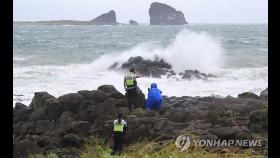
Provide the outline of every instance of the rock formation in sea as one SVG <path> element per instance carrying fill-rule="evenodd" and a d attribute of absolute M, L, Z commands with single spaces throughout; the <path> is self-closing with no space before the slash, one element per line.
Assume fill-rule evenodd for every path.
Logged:
<path fill-rule="evenodd" d="M 163 76 L 167 76 L 168 78 L 172 77 L 174 78 L 178 78 L 190 80 L 195 79 L 207 80 L 209 78 L 216 78 L 217 76 L 210 74 L 202 73 L 197 70 L 186 70 L 177 74 L 175 72 L 172 68 L 171 64 L 167 63 L 165 60 L 158 58 L 160 57 L 156 57 L 153 61 L 148 59 L 144 59 L 144 58 L 140 56 L 135 56 L 137 57 L 130 57 L 126 62 L 122 64 L 116 63 L 112 64 L 108 69 L 117 71 L 119 70 L 123 70 L 128 71 L 129 68 L 134 67 L 142 76 L 147 77 L 161 78 Z"/>
<path fill-rule="evenodd" d="M 149 9 L 150 20 L 150 24 L 153 25 L 180 25 L 187 24 L 187 22 L 185 19 L 183 12 L 179 11 L 168 5 L 161 3 L 156 2 L 152 3 Z"/>
<path fill-rule="evenodd" d="M 114 10 L 112 10 L 108 12 L 101 15 L 97 17 L 92 20 L 90 20 L 90 23 L 96 25 L 117 25 L 118 23 L 116 19 L 116 14 Z"/>
<path fill-rule="evenodd" d="M 133 20 L 129 20 L 129 24 L 132 25 L 138 25 L 138 23 L 137 22 Z"/>

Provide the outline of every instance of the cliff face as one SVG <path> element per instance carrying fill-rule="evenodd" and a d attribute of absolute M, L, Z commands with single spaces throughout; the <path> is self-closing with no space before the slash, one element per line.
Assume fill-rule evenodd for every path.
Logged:
<path fill-rule="evenodd" d="M 112 10 L 107 13 L 105 13 L 99 16 L 92 20 L 90 20 L 90 23 L 96 25 L 116 25 L 118 24 L 116 20 L 116 14 L 114 10 Z"/>
<path fill-rule="evenodd" d="M 178 11 L 172 7 L 168 5 L 161 3 L 156 2 L 152 3 L 149 9 L 150 20 L 150 24 L 153 25 L 180 25 L 187 24 L 184 15 L 181 11 Z"/>

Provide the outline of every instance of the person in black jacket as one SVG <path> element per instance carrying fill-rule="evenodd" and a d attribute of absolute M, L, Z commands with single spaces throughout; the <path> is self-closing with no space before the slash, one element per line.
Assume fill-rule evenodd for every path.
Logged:
<path fill-rule="evenodd" d="M 132 111 L 133 110 L 136 103 L 135 104 L 137 97 L 138 92 L 139 90 L 139 86 L 138 88 L 136 78 L 139 78 L 140 76 L 140 75 L 134 68 L 130 68 L 129 73 L 125 75 L 124 80 L 124 87 L 126 92 L 126 96 L 128 104 L 128 106 L 131 113 Z"/>
<path fill-rule="evenodd" d="M 118 119 L 113 121 L 113 135 L 114 143 L 113 150 L 111 154 L 111 155 L 115 155 L 118 151 L 119 156 L 122 153 L 123 149 L 123 143 L 124 137 L 126 133 L 127 125 L 126 121 L 123 118 L 123 114 L 121 113 L 118 114 Z"/>

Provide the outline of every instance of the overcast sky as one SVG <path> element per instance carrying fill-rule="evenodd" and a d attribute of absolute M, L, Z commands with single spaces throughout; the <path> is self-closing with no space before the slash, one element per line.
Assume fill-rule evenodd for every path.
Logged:
<path fill-rule="evenodd" d="M 131 19 L 138 21 L 140 23 L 149 23 L 149 17 L 148 10 L 152 2 L 156 0 L 13 0 L 13 13 L 14 21 L 27 21 L 50 20 L 90 20 L 101 14 L 112 10 L 116 10 L 117 22 L 126 23 Z M 155 2 L 162 2 L 171 6 L 183 12 L 187 21 L 190 23 L 268 23 L 268 0 L 158 0 Z"/>

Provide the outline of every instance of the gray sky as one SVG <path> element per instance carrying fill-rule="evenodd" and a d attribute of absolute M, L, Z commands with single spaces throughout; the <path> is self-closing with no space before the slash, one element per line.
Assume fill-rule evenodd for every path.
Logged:
<path fill-rule="evenodd" d="M 50 20 L 90 20 L 101 14 L 112 10 L 116 10 L 117 22 L 126 23 L 131 19 L 135 20 L 141 23 L 149 23 L 149 17 L 148 10 L 151 4 L 154 0 L 13 0 L 13 15 L 14 21 L 27 21 Z M 190 23 L 268 23 L 268 0 L 156 0 L 157 2 L 162 2 L 171 6 L 183 12 L 187 21 Z"/>

